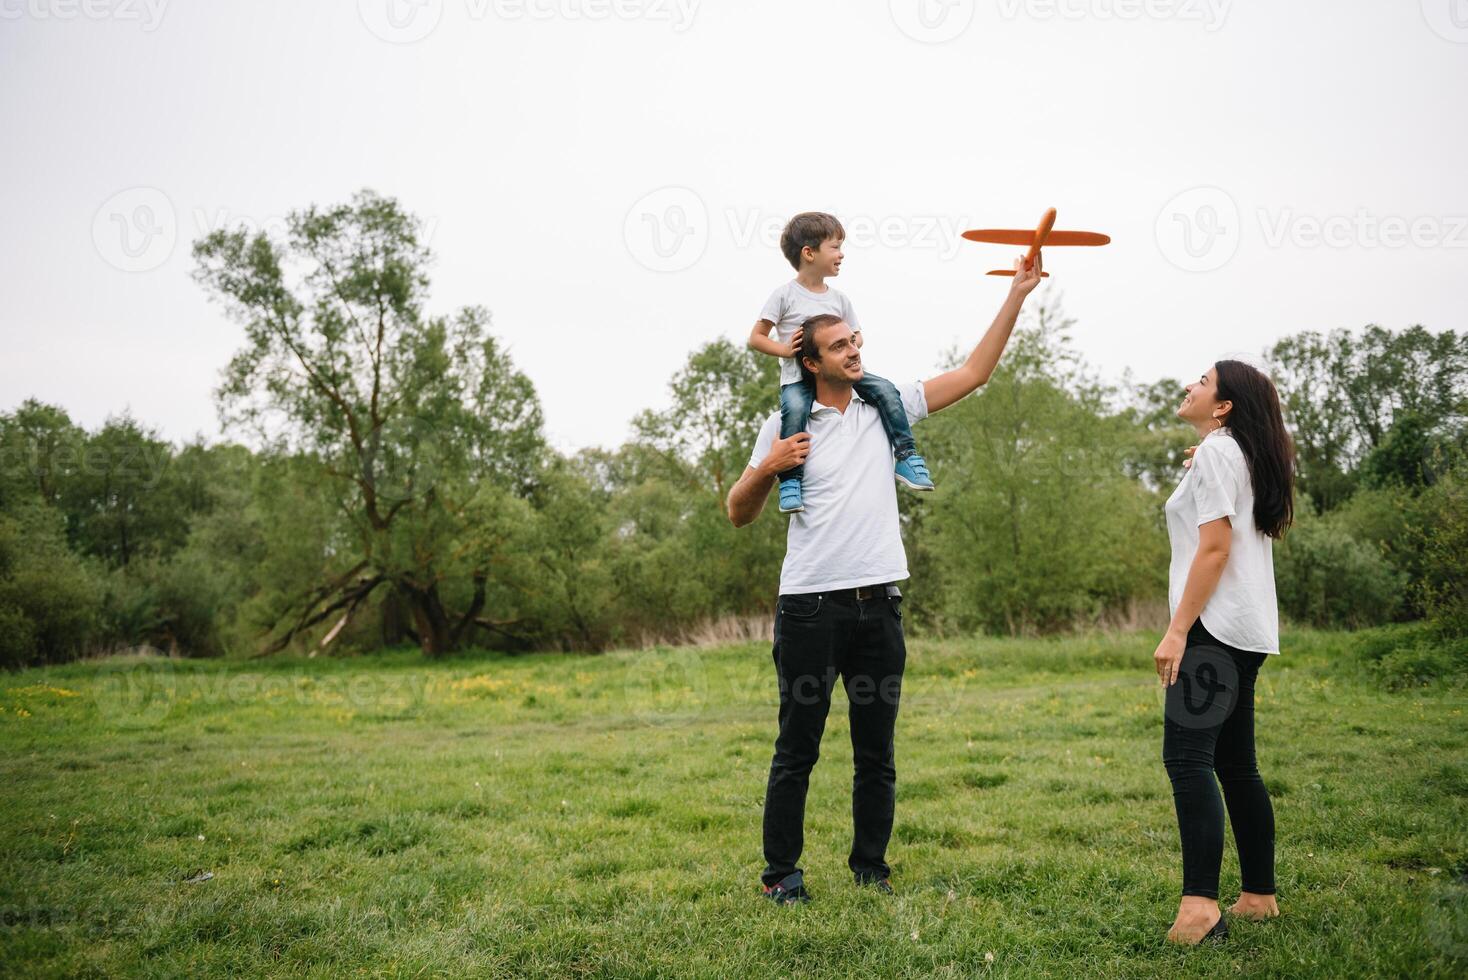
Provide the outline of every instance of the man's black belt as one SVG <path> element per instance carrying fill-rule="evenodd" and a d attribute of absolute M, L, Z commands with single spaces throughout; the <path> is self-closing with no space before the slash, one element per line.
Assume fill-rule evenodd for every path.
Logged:
<path fill-rule="evenodd" d="M 902 594 L 897 585 L 893 583 L 878 584 L 838 590 L 827 591 L 819 594 L 829 597 L 865 601 L 875 598 L 898 597 Z"/>

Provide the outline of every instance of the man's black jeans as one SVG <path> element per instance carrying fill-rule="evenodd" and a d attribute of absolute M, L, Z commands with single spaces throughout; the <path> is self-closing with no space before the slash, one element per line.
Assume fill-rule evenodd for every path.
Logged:
<path fill-rule="evenodd" d="M 1166 690 L 1163 759 L 1172 784 L 1182 847 L 1183 895 L 1217 898 L 1224 838 L 1224 801 L 1237 845 L 1243 891 L 1264 895 L 1274 894 L 1274 817 L 1270 798 L 1257 767 L 1254 738 L 1254 690 L 1258 671 L 1269 655 L 1232 648 L 1213 638 L 1198 620 L 1190 630 L 1176 683 Z M 1219 797 L 1218 782 L 1222 784 L 1223 800 Z"/>
<path fill-rule="evenodd" d="M 891 874 L 884 855 L 892 832 L 896 779 L 893 736 L 906 658 L 900 608 L 901 598 L 895 587 L 874 586 L 871 598 L 857 599 L 849 589 L 839 593 L 781 595 L 777 607 L 773 656 L 779 682 L 779 731 L 769 775 L 763 822 L 765 869 L 761 880 L 770 886 L 797 870 L 803 846 L 803 819 L 810 774 L 818 755 L 836 676 L 841 678 L 847 697 L 854 759 L 853 804 L 854 835 L 848 865 L 859 880 L 881 879 Z"/>

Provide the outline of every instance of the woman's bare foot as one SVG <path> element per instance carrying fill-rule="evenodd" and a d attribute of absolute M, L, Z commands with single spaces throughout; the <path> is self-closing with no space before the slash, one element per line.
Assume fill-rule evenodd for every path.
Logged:
<path fill-rule="evenodd" d="M 1264 895 L 1246 892 L 1241 892 L 1239 899 L 1228 909 L 1229 914 L 1255 921 L 1276 917 L 1280 914 L 1275 895 Z"/>
<path fill-rule="evenodd" d="M 1169 941 L 1185 945 L 1197 945 L 1219 920 L 1221 916 L 1216 900 L 1197 896 L 1184 896 L 1181 900 L 1176 919 L 1167 936 Z"/>

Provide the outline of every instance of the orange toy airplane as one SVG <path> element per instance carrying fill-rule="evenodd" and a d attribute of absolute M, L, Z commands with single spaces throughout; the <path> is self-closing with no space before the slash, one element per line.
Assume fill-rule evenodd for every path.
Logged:
<path fill-rule="evenodd" d="M 1051 207 L 1044 213 L 1038 226 L 1034 231 L 1003 229 L 977 229 L 963 232 L 962 237 L 971 241 L 1011 245 L 1029 245 L 1025 258 L 1026 265 L 1033 260 L 1044 245 L 1059 246 L 1098 246 L 1110 243 L 1110 237 L 1104 234 L 1080 231 L 1052 230 L 1058 211 Z M 1012 270 L 1000 269 L 988 272 L 987 275 L 1012 276 L 1016 273 Z M 1042 272 L 1042 277 L 1048 277 L 1050 273 Z"/>

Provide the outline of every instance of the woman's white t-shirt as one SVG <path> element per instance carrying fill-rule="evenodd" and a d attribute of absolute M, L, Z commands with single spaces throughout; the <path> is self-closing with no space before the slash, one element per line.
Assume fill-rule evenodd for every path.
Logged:
<path fill-rule="evenodd" d="M 1206 436 L 1194 453 L 1193 462 L 1165 506 L 1170 543 L 1169 608 L 1175 613 L 1199 544 L 1199 526 L 1226 516 L 1231 524 L 1230 552 L 1217 586 L 1200 615 L 1205 629 L 1220 642 L 1245 651 L 1278 654 L 1278 617 L 1271 539 L 1256 528 L 1253 512 L 1254 496 L 1246 459 L 1226 426 Z"/>

